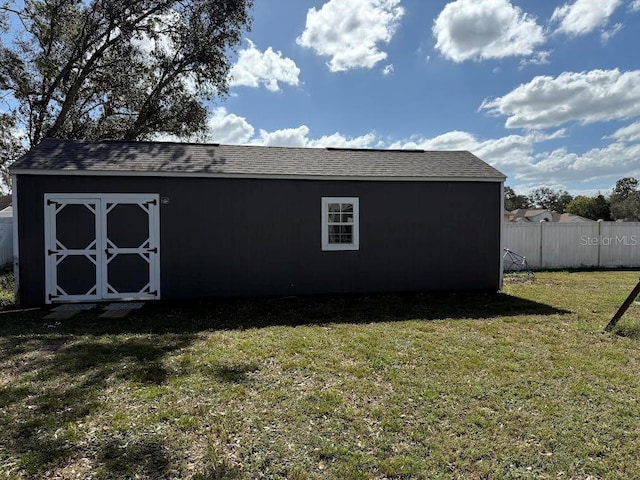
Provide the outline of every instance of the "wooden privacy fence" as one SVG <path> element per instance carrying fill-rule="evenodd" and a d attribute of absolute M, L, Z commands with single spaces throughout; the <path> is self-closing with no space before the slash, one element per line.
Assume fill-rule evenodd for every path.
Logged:
<path fill-rule="evenodd" d="M 0 217 L 0 266 L 4 266 L 13 262 L 13 219 L 10 217 Z"/>
<path fill-rule="evenodd" d="M 538 223 L 504 222 L 504 247 L 525 257 L 530 269 L 578 268 L 599 267 L 603 268 L 640 267 L 640 222 L 557 223 L 545 222 Z"/>

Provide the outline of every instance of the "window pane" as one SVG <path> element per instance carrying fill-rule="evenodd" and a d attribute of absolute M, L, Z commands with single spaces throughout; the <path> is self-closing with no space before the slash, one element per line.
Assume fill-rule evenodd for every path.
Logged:
<path fill-rule="evenodd" d="M 349 214 L 342 214 L 341 217 L 341 222 L 346 223 L 353 223 L 353 214 L 351 213 L 347 213 Z"/>
<path fill-rule="evenodd" d="M 339 213 L 340 211 L 340 204 L 335 203 L 331 203 L 329 204 L 328 205 L 328 211 L 330 212 L 334 212 Z"/>
<path fill-rule="evenodd" d="M 341 209 L 343 213 L 349 213 L 353 212 L 353 204 L 341 204 Z"/>
<path fill-rule="evenodd" d="M 339 223 L 341 220 L 341 215 L 339 214 L 329 214 L 329 222 L 332 223 Z"/>
<path fill-rule="evenodd" d="M 329 225 L 328 232 L 329 236 L 328 240 L 330 244 L 349 244 L 353 243 L 353 227 L 349 225 Z"/>
<path fill-rule="evenodd" d="M 336 244 L 340 243 L 340 226 L 330 225 L 328 228 L 328 232 L 329 236 L 328 240 L 330 244 Z"/>

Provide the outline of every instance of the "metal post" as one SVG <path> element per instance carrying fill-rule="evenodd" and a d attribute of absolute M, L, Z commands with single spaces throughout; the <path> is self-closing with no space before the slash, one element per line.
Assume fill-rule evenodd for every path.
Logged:
<path fill-rule="evenodd" d="M 622 305 L 615 314 L 605 328 L 605 331 L 609 331 L 613 329 L 618 322 L 627 310 L 631 304 L 640 293 L 640 281 L 639 281 Z"/>

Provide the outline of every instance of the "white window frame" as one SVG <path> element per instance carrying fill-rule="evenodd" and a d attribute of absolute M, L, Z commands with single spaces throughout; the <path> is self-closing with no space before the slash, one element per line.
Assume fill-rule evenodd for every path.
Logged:
<path fill-rule="evenodd" d="M 350 251 L 359 250 L 359 197 L 322 197 L 321 219 L 322 241 L 322 251 Z M 329 244 L 329 219 L 328 215 L 329 205 L 336 203 L 345 203 L 353 205 L 353 243 Z"/>

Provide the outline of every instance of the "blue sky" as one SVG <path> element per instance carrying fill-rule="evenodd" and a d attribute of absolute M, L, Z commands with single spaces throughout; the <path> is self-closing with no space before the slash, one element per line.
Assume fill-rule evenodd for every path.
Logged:
<path fill-rule="evenodd" d="M 414 0 L 346 0 L 312 1 L 256 0 L 253 26 L 234 58 L 230 97 L 211 103 L 209 142 L 319 147 L 328 146 L 391 148 L 463 149 L 473 152 L 508 175 L 507 184 L 524 193 L 540 185 L 568 189 L 572 194 L 608 192 L 618 178 L 640 174 L 640 0 L 571 0 L 567 3 L 535 0 L 457 0 L 453 2 Z"/>

